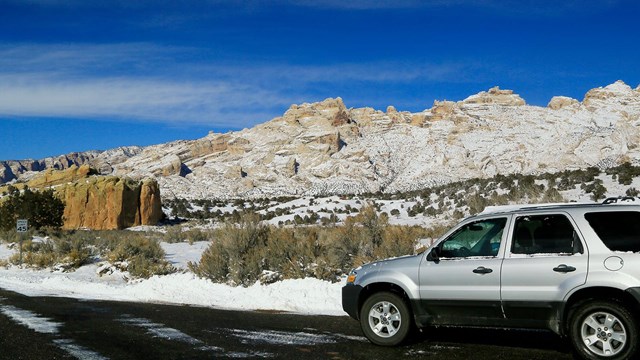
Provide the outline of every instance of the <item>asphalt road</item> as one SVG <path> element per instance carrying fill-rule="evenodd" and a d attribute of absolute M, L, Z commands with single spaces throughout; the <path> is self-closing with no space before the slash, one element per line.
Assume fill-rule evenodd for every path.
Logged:
<path fill-rule="evenodd" d="M 211 358 L 290 359 L 463 359 L 570 359 L 571 355 L 568 345 L 551 333 L 542 332 L 472 329 L 430 329 L 416 335 L 410 343 L 396 348 L 384 348 L 373 345 L 364 338 L 356 321 L 347 317 L 309 316 L 276 313 L 227 311 L 205 308 L 156 304 L 76 300 L 67 298 L 29 297 L 0 289 L 0 359 L 81 359 L 85 360 L 120 359 L 207 359 Z"/>

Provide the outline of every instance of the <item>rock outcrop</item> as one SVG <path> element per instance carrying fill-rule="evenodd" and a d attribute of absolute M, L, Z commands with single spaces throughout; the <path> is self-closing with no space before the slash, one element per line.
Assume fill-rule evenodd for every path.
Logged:
<path fill-rule="evenodd" d="M 580 104 L 581 103 L 577 100 L 569 97 L 561 96 L 554 96 L 550 101 L 547 106 L 549 108 L 553 110 L 558 110 L 563 108 Z"/>
<path fill-rule="evenodd" d="M 133 226 L 144 225 L 155 225 L 162 219 L 162 213 L 159 188 L 156 181 L 151 179 L 139 181 L 111 176 L 96 176 L 64 186 L 56 191 L 65 203 L 64 220 L 64 228 L 69 229 L 87 228 L 96 230 L 121 229 Z"/>
<path fill-rule="evenodd" d="M 481 92 L 477 94 L 471 96 L 462 101 L 466 104 L 494 104 L 508 106 L 520 106 L 525 105 L 525 101 L 518 94 L 514 94 L 512 90 L 501 90 L 497 86 L 490 89 L 486 92 Z"/>
<path fill-rule="evenodd" d="M 121 229 L 139 225 L 155 225 L 163 218 L 161 203 L 160 190 L 156 179 L 144 179 L 139 181 L 121 177 L 111 176 L 96 176 L 97 171 L 86 165 L 78 167 L 74 165 L 66 170 L 47 170 L 28 182 L 28 187 L 36 189 L 53 188 L 56 195 L 62 199 L 65 204 L 63 228 L 70 229 L 87 228 L 97 230 Z"/>
<path fill-rule="evenodd" d="M 40 188 L 51 187 L 78 181 L 78 180 L 87 178 L 91 175 L 97 174 L 97 171 L 91 168 L 87 165 L 81 165 L 80 167 L 73 165 L 66 170 L 61 171 L 59 170 L 48 169 L 42 172 L 33 178 L 28 183 L 29 188 Z"/>
<path fill-rule="evenodd" d="M 435 100 L 433 106 L 430 110 L 429 120 L 436 121 L 446 119 L 451 119 L 455 111 L 458 107 L 456 103 L 451 101 L 442 101 L 442 102 Z"/>

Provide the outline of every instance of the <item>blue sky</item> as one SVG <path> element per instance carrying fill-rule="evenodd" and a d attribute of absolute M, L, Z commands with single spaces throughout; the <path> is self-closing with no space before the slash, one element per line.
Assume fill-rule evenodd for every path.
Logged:
<path fill-rule="evenodd" d="M 293 103 L 311 102 L 341 96 L 348 107 L 370 106 L 383 111 L 390 104 L 401 110 L 420 111 L 431 107 L 434 100 L 458 100 L 496 85 L 519 93 L 529 104 L 545 106 L 554 94 L 582 99 L 587 90 L 622 80 L 635 88 L 640 83 L 639 2 L 632 0 L 557 1 L 539 0 L 371 0 L 240 0 L 236 1 L 66 0 L 0 0 L 0 160 L 38 158 L 71 152 L 131 145 L 146 145 L 205 136 L 209 131 L 224 132 L 252 126 L 282 114 Z"/>

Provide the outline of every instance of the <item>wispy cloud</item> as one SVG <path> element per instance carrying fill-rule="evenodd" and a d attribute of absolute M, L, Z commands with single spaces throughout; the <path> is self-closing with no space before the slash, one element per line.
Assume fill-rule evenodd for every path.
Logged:
<path fill-rule="evenodd" d="M 121 0 L 95 0 L 91 1 L 79 0 L 0 0 L 0 4 L 5 3 L 27 6 L 37 6 L 53 8 L 110 8 L 133 9 L 155 9 L 174 10 L 179 9 L 183 12 L 190 9 L 198 9 L 189 13 L 189 17 L 206 15 L 206 9 L 211 11 L 223 9 L 234 9 L 244 11 L 256 11 L 274 6 L 288 6 L 324 9 L 359 10 L 427 9 L 440 9 L 456 7 L 489 9 L 506 14 L 538 14 L 556 15 L 579 12 L 580 13 L 597 11 L 626 2 L 631 2 L 635 0 L 602 0 L 594 1 L 572 0 L 559 1 L 555 0 L 347 0 L 236 0 L 232 1 L 226 0 L 189 1 L 178 2 L 165 0 L 139 0 L 135 1 Z M 161 23 L 165 21 L 181 21 L 179 17 L 170 16 L 164 20 L 155 19 Z"/>
<path fill-rule="evenodd" d="M 350 10 L 379 10 L 402 9 L 425 9 L 468 8 L 488 9 L 504 15 L 533 15 L 556 16 L 571 13 L 588 13 L 598 11 L 615 5 L 625 0 L 580 1 L 576 0 L 561 1 L 551 0 L 353 0 L 349 1 L 337 0 L 272 0 L 272 2 L 286 3 L 291 5 L 318 8 L 328 8 Z"/>
<path fill-rule="evenodd" d="M 458 74 L 468 69 L 468 65 L 460 63 L 451 63 L 441 64 L 413 62 L 387 61 L 379 61 L 379 62 L 356 64 L 336 64 L 325 66 L 293 66 L 283 70 L 282 76 L 289 76 L 293 78 L 302 78 L 308 81 L 352 81 L 397 83 L 417 81 L 426 81 L 431 82 L 450 81 Z"/>
<path fill-rule="evenodd" d="M 68 74 L 127 72 L 150 72 L 176 61 L 175 55 L 188 53 L 188 48 L 162 46 L 149 43 L 92 44 L 27 44 L 14 44 L 0 45 L 0 72 L 32 72 L 53 73 L 58 72 Z"/>
<path fill-rule="evenodd" d="M 273 63 L 247 63 L 235 64 L 188 60 L 199 49 L 137 44 L 115 44 L 51 45 L 25 44 L 0 46 L 0 117 L 50 117 L 106 119 L 149 122 L 208 124 L 213 127 L 240 128 L 262 122 L 280 114 L 291 103 L 318 100 L 318 84 L 327 89 L 337 88 L 347 83 L 360 82 L 392 84 L 397 83 L 454 81 L 471 68 L 463 63 L 442 64 L 390 62 L 378 62 L 358 64 L 343 63 L 327 65 L 293 65 Z M 327 93 L 319 96 L 345 96 L 339 93 Z"/>
<path fill-rule="evenodd" d="M 0 47 L 0 115 L 5 117 L 18 116 L 38 116 L 76 118 L 94 118 L 136 121 L 155 121 L 171 123 L 187 122 L 222 127 L 240 127 L 264 120 L 270 112 L 266 110 L 278 105 L 282 106 L 282 97 L 249 84 L 240 84 L 211 77 L 197 78 L 186 69 L 178 70 L 183 66 L 193 66 L 189 64 L 180 64 L 177 58 L 185 49 L 159 47 L 147 44 L 83 45 L 28 45 Z"/>
<path fill-rule="evenodd" d="M 151 121 L 171 123 L 184 122 L 222 127 L 238 127 L 258 121 L 263 121 L 266 114 L 264 110 L 277 103 L 279 99 L 258 89 L 225 83 L 216 84 L 208 83 L 201 84 L 166 80 L 115 78 L 68 80 L 53 78 L 1 75 L 0 83 L 0 116 L 23 116 L 79 118 L 91 118 L 136 121 Z M 246 108 L 247 104 L 254 104 L 254 108 Z"/>

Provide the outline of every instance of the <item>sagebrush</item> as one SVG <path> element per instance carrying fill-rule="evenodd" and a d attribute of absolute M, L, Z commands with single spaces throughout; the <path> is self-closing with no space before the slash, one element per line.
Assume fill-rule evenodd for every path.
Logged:
<path fill-rule="evenodd" d="M 165 254 L 158 241 L 154 236 L 142 233 L 127 231 L 60 231 L 57 235 L 34 239 L 29 236 L 29 240 L 23 241 L 22 248 L 22 260 L 18 251 L 8 261 L 13 264 L 19 264 L 21 259 L 23 265 L 39 268 L 49 268 L 54 267 L 67 271 L 72 270 L 89 263 L 105 259 L 121 270 L 128 271 L 132 277 L 141 278 L 147 278 L 154 275 L 161 275 L 171 273 L 176 270 L 170 263 L 165 260 Z M 17 236 L 11 239 L 17 241 Z"/>
<path fill-rule="evenodd" d="M 353 267 L 378 259 L 413 254 L 418 240 L 428 235 L 426 230 L 420 227 L 389 225 L 387 215 L 378 215 L 373 206 L 366 204 L 356 216 L 347 218 L 344 226 L 330 227 L 311 226 L 307 227 L 277 227 L 264 224 L 256 214 L 244 214 L 238 223 L 225 223 L 223 227 L 217 231 L 211 244 L 203 254 L 200 262 L 188 264 L 194 273 L 217 282 L 222 282 L 237 285 L 249 285 L 258 281 L 271 281 L 283 278 L 293 278 L 314 277 L 325 280 L 336 281 Z"/>

